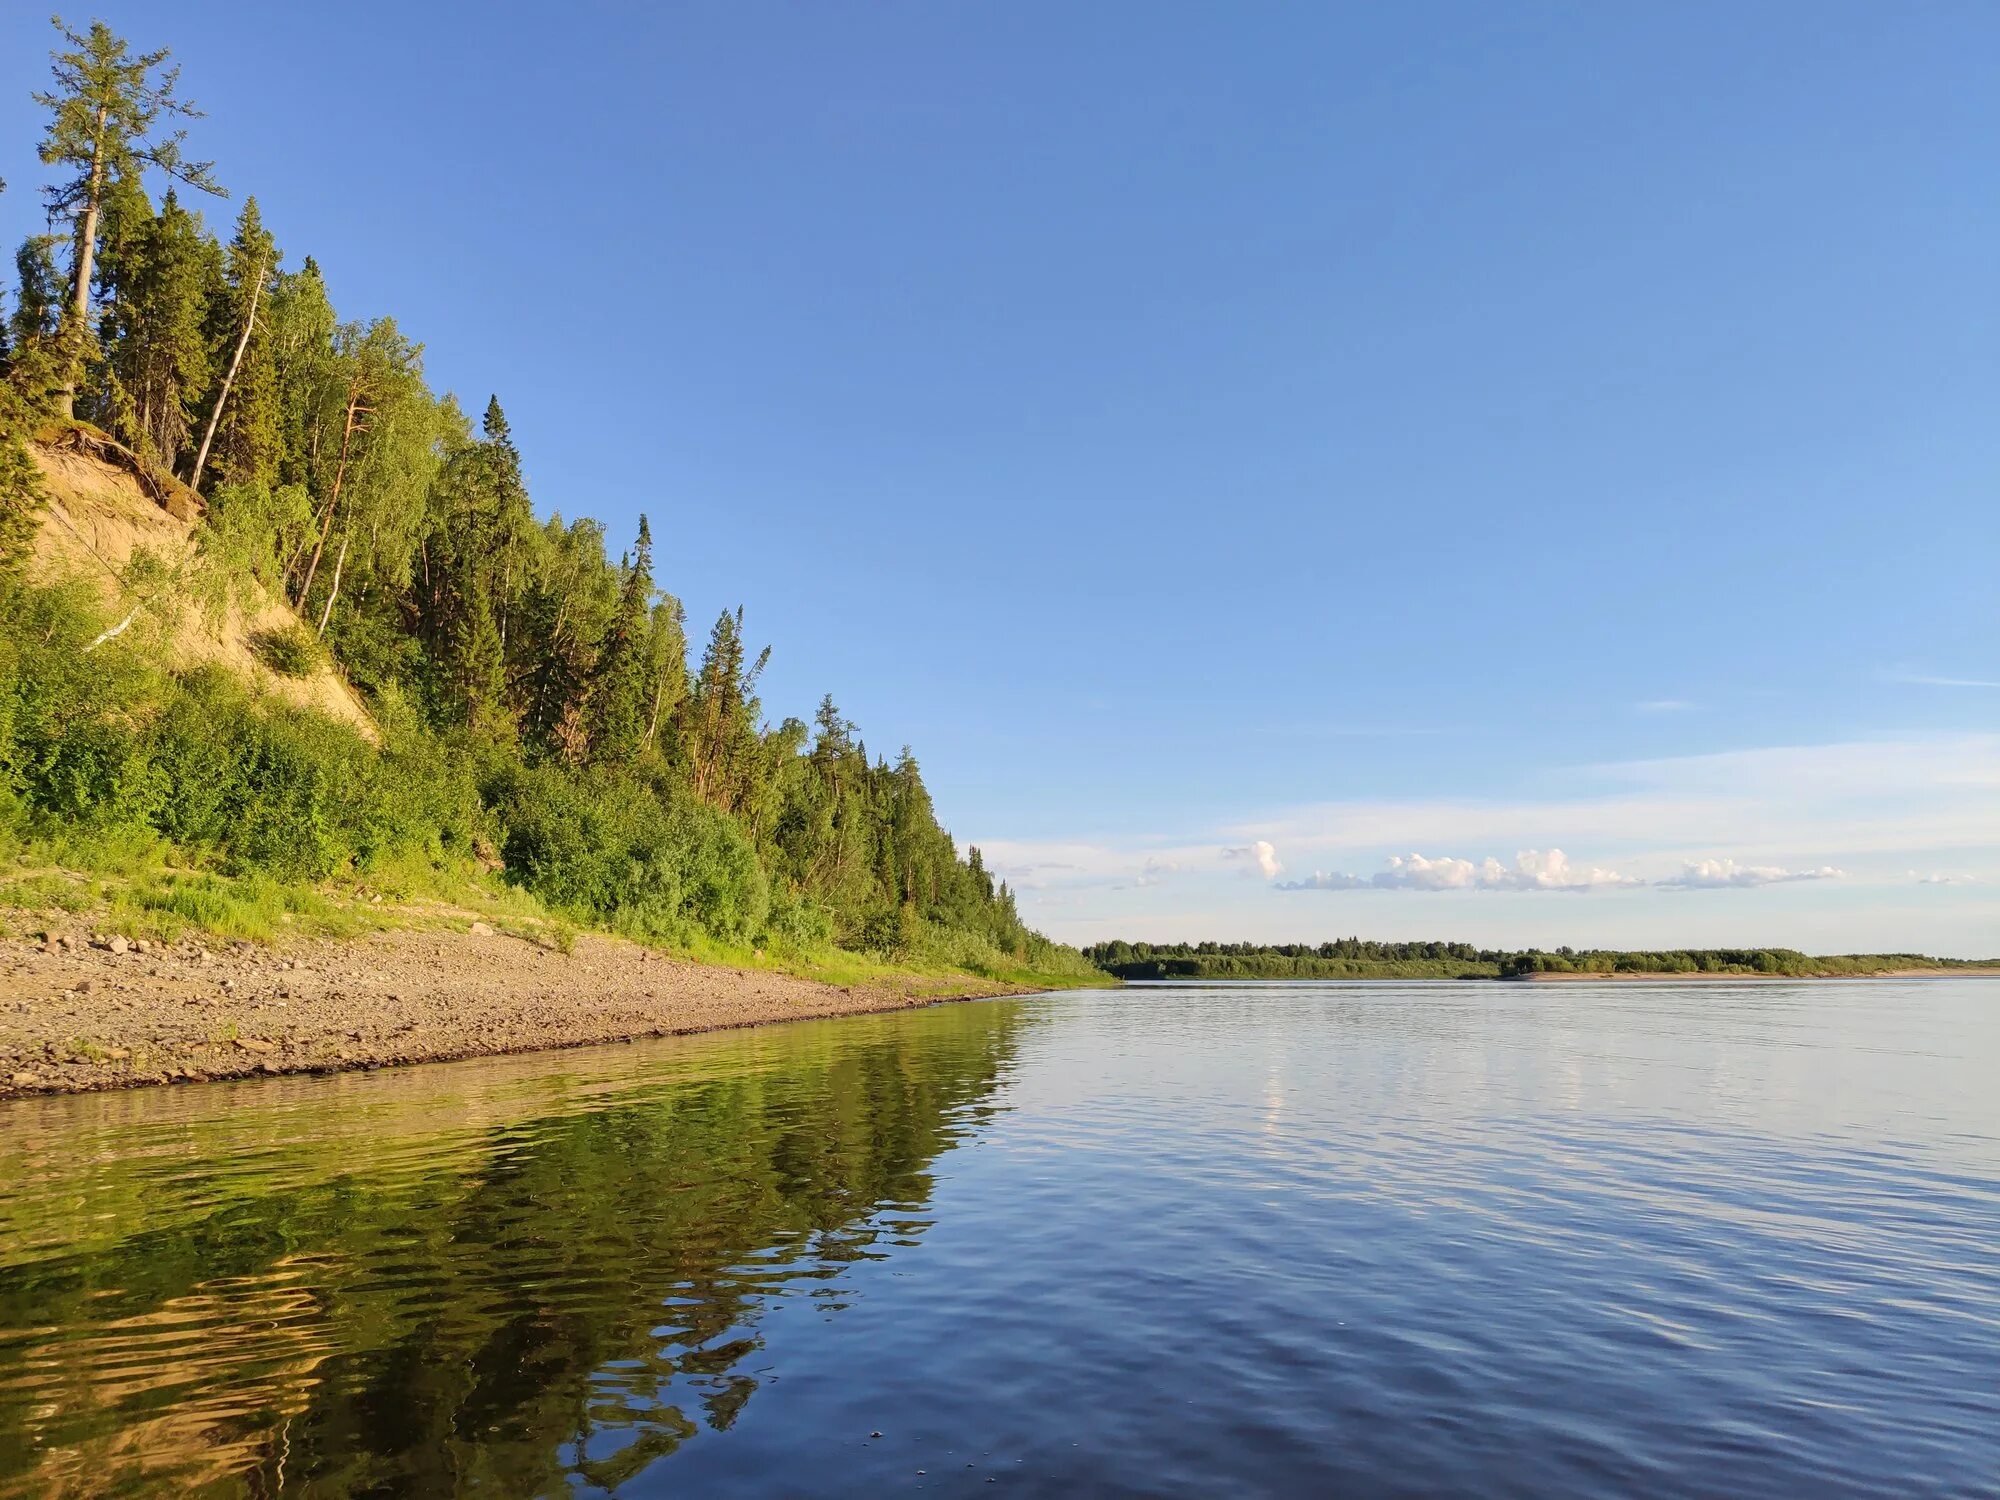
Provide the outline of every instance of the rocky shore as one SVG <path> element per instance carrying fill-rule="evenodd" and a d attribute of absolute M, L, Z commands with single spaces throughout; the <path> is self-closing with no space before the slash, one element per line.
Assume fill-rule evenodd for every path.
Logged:
<path fill-rule="evenodd" d="M 271 1074 L 332 1071 L 590 1044 L 918 1006 L 942 1000 L 1015 992 L 1008 985 L 920 978 L 845 987 L 779 973 L 689 963 L 614 939 L 581 935 L 568 952 L 475 923 L 471 932 L 391 931 L 353 939 L 300 942 L 278 950 L 250 944 L 150 943 L 78 931 L 0 943 L 0 1098 Z"/>

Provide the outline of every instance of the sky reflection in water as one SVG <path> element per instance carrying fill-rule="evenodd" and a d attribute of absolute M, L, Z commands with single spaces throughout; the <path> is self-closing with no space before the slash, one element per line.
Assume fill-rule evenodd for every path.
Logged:
<path fill-rule="evenodd" d="M 1972 979 L 1805 984 L 1152 986 L 382 1074 L 11 1104 L 0 1127 L 0 1493 L 985 1493 L 1207 1494 L 1997 1493 L 2000 1478 L 2000 983 Z"/>

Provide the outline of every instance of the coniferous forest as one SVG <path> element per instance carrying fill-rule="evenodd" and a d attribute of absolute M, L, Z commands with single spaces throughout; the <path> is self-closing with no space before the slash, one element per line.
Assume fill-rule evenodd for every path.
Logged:
<path fill-rule="evenodd" d="M 873 757 L 829 695 L 812 719 L 769 722 L 758 689 L 767 658 L 737 608 L 694 630 L 654 569 L 672 514 L 658 509 L 624 537 L 530 495 L 500 397 L 469 408 L 426 383 L 422 343 L 387 313 L 336 308 L 309 248 L 285 245 L 252 196 L 195 151 L 199 119 L 167 51 L 140 52 L 99 23 L 78 31 L 57 23 L 41 144 L 46 230 L 18 246 L 0 350 L 0 829 L 18 851 L 42 850 L 53 864 L 138 848 L 220 876 L 309 883 L 337 877 L 502 878 L 558 915 L 660 942 L 851 952 L 990 972 L 1083 970 L 1082 959 L 1025 929 L 1008 890 L 940 827 L 914 754 Z M 138 465 L 199 493 L 195 558 L 131 578 L 118 610 L 29 571 L 43 497 L 32 447 L 77 436 L 113 440 Z M 359 692 L 380 737 L 258 696 L 221 670 L 164 667 L 146 620 L 187 599 L 247 588 L 289 602 L 299 622 L 260 646 L 272 669 L 300 676 L 330 663 Z"/>

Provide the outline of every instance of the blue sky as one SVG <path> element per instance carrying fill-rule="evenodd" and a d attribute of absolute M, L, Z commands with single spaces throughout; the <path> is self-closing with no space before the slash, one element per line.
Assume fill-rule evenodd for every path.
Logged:
<path fill-rule="evenodd" d="M 1463 937 L 1486 942 L 1728 942 L 2000 952 L 2000 399 L 1998 10 L 1988 3 L 1543 5 L 793 4 L 286 7 L 109 3 L 103 15 L 141 46 L 172 45 L 204 119 L 193 142 L 234 190 L 255 192 L 292 263 L 314 254 L 348 317 L 390 313 L 426 344 L 433 383 L 507 406 L 541 507 L 603 516 L 618 536 L 652 515 L 662 571 L 699 630 L 726 604 L 776 647 L 765 702 L 780 717 L 832 690 L 875 750 L 914 744 L 947 824 L 1017 878 L 1027 914 L 1063 937 Z M 11 7 L 0 31 L 0 231 L 33 229 L 45 24 Z"/>

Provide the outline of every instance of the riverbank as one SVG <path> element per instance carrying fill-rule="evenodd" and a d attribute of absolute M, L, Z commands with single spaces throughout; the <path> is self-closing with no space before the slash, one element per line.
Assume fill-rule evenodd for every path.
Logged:
<path fill-rule="evenodd" d="M 923 1006 L 941 1001 L 1033 992 L 1027 987 L 972 978 L 895 975 L 846 986 L 769 970 L 692 963 L 608 936 L 577 935 L 566 949 L 474 923 L 471 932 L 395 930 L 267 947 L 250 943 L 150 942 L 78 933 L 0 942 L 0 1096 L 77 1092 L 269 1074 L 324 1072 L 577 1046 Z"/>

